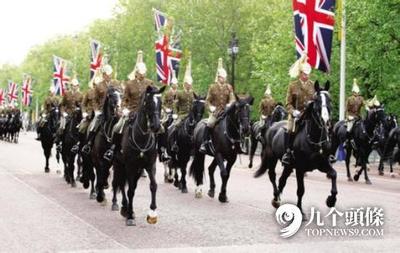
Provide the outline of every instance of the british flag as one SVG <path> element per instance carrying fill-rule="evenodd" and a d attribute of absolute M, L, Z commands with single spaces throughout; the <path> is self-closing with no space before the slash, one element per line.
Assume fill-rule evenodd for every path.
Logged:
<path fill-rule="evenodd" d="M 18 97 L 18 85 L 14 82 L 13 81 L 9 81 L 8 86 L 8 94 L 7 92 L 8 100 L 8 104 L 10 105 L 14 105 Z"/>
<path fill-rule="evenodd" d="M 162 32 L 167 25 L 168 20 L 166 14 L 159 11 L 153 8 L 154 14 L 155 24 L 155 28 L 158 33 L 158 38 L 155 44 L 156 56 L 156 60 L 157 80 L 165 84 L 170 84 L 173 74 L 174 70 L 177 78 L 179 70 L 179 65 L 181 58 L 182 54 L 182 50 L 180 48 L 180 43 L 181 33 L 174 34 L 173 32 L 170 34 L 166 34 Z M 174 39 L 172 41 L 170 37 Z"/>
<path fill-rule="evenodd" d="M 32 81 L 31 77 L 27 77 L 23 82 L 22 89 L 23 96 L 22 98 L 22 102 L 24 106 L 30 106 L 31 102 L 32 95 L 31 84 L 32 86 Z"/>
<path fill-rule="evenodd" d="M 101 45 L 98 41 L 94 40 L 91 40 L 90 45 L 91 52 L 90 59 L 91 59 L 90 66 L 90 81 L 92 81 L 97 70 L 100 69 L 100 68 L 102 64 L 102 60 Z"/>
<path fill-rule="evenodd" d="M 58 95 L 64 96 L 66 90 L 66 86 L 69 80 L 69 78 L 66 74 L 67 70 L 66 61 L 63 59 L 59 57 L 55 56 L 53 56 L 54 68 L 53 79 L 53 83 L 55 90 L 55 94 Z"/>
<path fill-rule="evenodd" d="M 5 103 L 4 90 L 2 89 L 0 89 L 0 105 L 4 105 Z"/>
<path fill-rule="evenodd" d="M 294 20 L 294 24 L 296 40 L 296 48 L 298 59 L 303 53 L 307 53 L 309 63 L 313 68 L 318 69 L 324 72 L 330 72 L 331 69 L 330 64 L 333 31 L 334 25 L 334 12 L 335 0 L 293 0 Z"/>

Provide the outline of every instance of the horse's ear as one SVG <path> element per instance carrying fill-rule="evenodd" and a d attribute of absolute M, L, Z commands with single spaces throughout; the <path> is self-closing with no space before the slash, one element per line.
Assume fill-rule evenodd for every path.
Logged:
<path fill-rule="evenodd" d="M 319 81 L 317 80 L 314 85 L 315 92 L 319 92 L 320 90 L 320 88 Z"/>
<path fill-rule="evenodd" d="M 330 81 L 328 81 L 330 80 L 326 81 L 324 90 L 327 91 L 329 91 L 330 87 Z"/>
<path fill-rule="evenodd" d="M 240 99 L 236 93 L 234 93 L 234 94 L 236 101 L 239 101 Z"/>
<path fill-rule="evenodd" d="M 146 93 L 151 93 L 153 89 L 152 86 L 148 85 L 150 86 L 147 86 L 146 91 Z"/>
<path fill-rule="evenodd" d="M 166 88 L 166 86 L 164 86 L 160 88 L 158 92 L 160 94 L 164 92 Z"/>
<path fill-rule="evenodd" d="M 254 101 L 254 97 L 250 95 L 246 100 L 249 105 L 253 105 Z"/>
<path fill-rule="evenodd" d="M 195 100 L 199 100 L 199 98 L 196 93 L 193 92 L 193 93 Z"/>

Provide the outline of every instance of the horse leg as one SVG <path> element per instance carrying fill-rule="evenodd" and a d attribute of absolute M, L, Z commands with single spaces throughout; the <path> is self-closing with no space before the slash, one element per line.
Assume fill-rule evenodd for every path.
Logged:
<path fill-rule="evenodd" d="M 258 142 L 257 139 L 252 136 L 251 137 L 251 145 L 249 157 L 249 163 L 248 167 L 251 168 L 253 167 L 253 160 L 254 156 L 257 146 Z"/>
<path fill-rule="evenodd" d="M 187 161 L 181 163 L 181 192 L 184 193 L 188 193 L 187 186 L 186 178 L 187 170 Z"/>
<path fill-rule="evenodd" d="M 214 198 L 215 194 L 215 189 L 216 185 L 215 183 L 214 174 L 217 164 L 216 159 L 213 159 L 212 163 L 210 164 L 208 168 L 210 180 L 210 188 L 208 192 L 208 196 L 212 198 Z"/>
<path fill-rule="evenodd" d="M 88 169 L 90 169 L 89 174 L 88 180 L 90 180 L 91 189 L 90 192 L 90 199 L 96 199 L 97 195 L 96 194 L 95 185 L 94 180 L 95 182 L 95 176 L 94 171 L 92 166 Z"/>
<path fill-rule="evenodd" d="M 122 197 L 122 201 L 121 204 L 122 204 L 120 212 L 121 216 L 122 216 L 126 218 L 127 216 L 128 205 L 128 201 L 125 190 L 125 179 L 122 183 L 121 181 L 120 189 Z"/>
<path fill-rule="evenodd" d="M 135 217 L 133 209 L 133 199 L 137 185 L 137 183 L 140 177 L 141 173 L 135 171 L 128 178 L 129 185 L 128 194 L 128 205 L 126 221 L 126 225 L 129 226 L 136 226 Z"/>
<path fill-rule="evenodd" d="M 77 159 L 77 170 L 78 168 L 77 172 L 76 181 L 82 182 L 81 177 L 82 179 L 82 166 L 81 155 L 78 154 Z"/>
<path fill-rule="evenodd" d="M 279 177 L 278 194 L 277 198 L 272 200 L 272 205 L 276 208 L 278 208 L 279 207 L 281 203 L 281 199 L 280 196 L 282 193 L 286 185 L 287 181 L 287 180 L 293 171 L 293 169 L 286 166 L 284 166 L 282 174 L 280 178 Z"/>
<path fill-rule="evenodd" d="M 113 195 L 112 201 L 112 205 L 111 210 L 114 211 L 119 211 L 119 207 L 117 201 L 117 195 L 119 187 L 119 185 L 115 177 L 115 173 L 114 176 L 112 183 Z"/>
<path fill-rule="evenodd" d="M 378 171 L 380 176 L 383 176 L 384 174 L 384 160 L 382 156 L 381 157 L 379 162 Z"/>
<path fill-rule="evenodd" d="M 147 216 L 147 221 L 149 224 L 153 224 L 157 223 L 157 216 L 156 207 L 157 209 L 156 201 L 157 183 L 155 177 L 156 168 L 155 164 L 151 166 L 153 167 L 147 168 L 146 169 L 146 170 L 149 176 L 150 181 L 151 201 L 150 208 L 149 212 Z"/>
<path fill-rule="evenodd" d="M 366 183 L 367 184 L 372 184 L 368 176 L 367 170 L 368 172 L 367 165 L 367 159 L 369 159 L 365 156 L 367 158 L 363 159 L 362 166 L 362 170 L 364 170 L 364 175 Z"/>
<path fill-rule="evenodd" d="M 221 169 L 221 173 L 222 182 L 221 189 L 219 196 L 219 198 L 218 198 L 221 203 L 225 203 L 228 202 L 228 198 L 226 194 L 227 183 L 229 179 L 230 175 L 230 172 L 233 165 L 236 160 L 236 156 L 232 157 L 234 158 L 228 160 L 227 163 L 226 167 L 224 167 L 226 173 L 223 172 L 225 171 Z M 219 153 L 220 158 L 219 156 L 220 162 L 218 162 L 218 163 L 220 167 L 221 168 L 221 164 L 224 165 L 223 162 L 222 157 Z"/>
<path fill-rule="evenodd" d="M 353 181 L 352 176 L 351 178 L 350 167 L 350 162 L 352 149 L 349 147 L 347 148 L 346 149 L 346 156 L 345 160 L 347 175 L 348 181 Z"/>
<path fill-rule="evenodd" d="M 304 194 L 305 190 L 304 185 L 304 171 L 300 170 L 301 169 L 296 169 L 297 190 L 297 196 L 298 198 L 297 205 L 301 212 L 303 217 L 303 220 L 307 220 L 306 216 L 303 211 L 302 206 L 302 198 Z"/>

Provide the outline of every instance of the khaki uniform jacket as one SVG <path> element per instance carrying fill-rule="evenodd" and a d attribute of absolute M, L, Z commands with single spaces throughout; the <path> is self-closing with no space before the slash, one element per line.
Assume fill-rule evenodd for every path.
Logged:
<path fill-rule="evenodd" d="M 235 101 L 235 98 L 233 94 L 231 85 L 226 83 L 222 84 L 216 83 L 210 85 L 207 96 L 206 101 L 208 107 L 212 106 L 211 105 L 216 107 L 216 109 L 213 114 L 214 116 L 218 116 L 222 111 L 224 111 L 226 105 Z"/>
<path fill-rule="evenodd" d="M 178 92 L 177 94 L 177 98 L 175 103 L 174 112 L 179 115 L 178 116 L 182 118 L 187 116 L 190 113 L 192 106 L 194 98 L 194 95 L 192 90 L 190 89 L 189 91 L 183 90 Z"/>
<path fill-rule="evenodd" d="M 270 96 L 266 96 L 261 100 L 259 108 L 261 114 L 266 117 L 271 115 L 276 105 L 276 101 L 275 100 L 272 96 L 268 95 Z"/>
<path fill-rule="evenodd" d="M 361 111 L 362 107 L 364 104 L 364 100 L 362 96 L 353 94 L 347 99 L 346 108 L 347 116 L 350 116 L 358 118 L 361 116 Z"/>
<path fill-rule="evenodd" d="M 60 101 L 58 97 L 54 96 L 49 96 L 45 99 L 44 104 L 44 111 L 47 115 L 48 114 L 51 112 L 52 107 L 57 106 L 60 104 Z"/>
<path fill-rule="evenodd" d="M 303 112 L 307 103 L 308 102 L 312 100 L 315 92 L 314 87 L 314 83 L 310 80 L 309 80 L 303 84 L 301 80 L 297 80 L 290 83 L 288 88 L 286 100 L 286 106 L 288 111 L 290 115 L 292 114 L 293 110 L 297 110 L 301 112 Z"/>
<path fill-rule="evenodd" d="M 62 111 L 67 113 L 70 115 L 73 113 L 76 108 L 76 107 L 80 106 L 83 98 L 81 92 L 77 91 L 75 92 L 71 91 L 67 91 L 63 98 L 62 97 L 61 105 L 61 109 Z"/>
<path fill-rule="evenodd" d="M 125 82 L 125 88 L 122 103 L 122 108 L 126 108 L 132 112 L 137 112 L 139 108 L 141 96 L 146 90 L 148 86 L 154 86 L 153 81 L 152 81 L 148 79 L 144 79 L 141 81 L 137 79 L 133 79 L 135 80 L 130 80 Z"/>
<path fill-rule="evenodd" d="M 164 108 L 166 108 L 173 109 L 177 96 L 178 91 L 177 90 L 175 91 L 171 88 L 169 88 L 168 93 L 167 91 L 163 98 L 163 102 L 162 103 Z"/>
<path fill-rule="evenodd" d="M 94 110 L 97 111 L 97 110 L 101 111 L 107 92 L 108 86 L 111 86 L 116 88 L 122 91 L 122 88 L 119 81 L 115 80 L 111 80 L 108 84 L 104 79 L 103 81 L 96 85 L 95 84 L 94 93 L 95 97 L 94 104 Z"/>
<path fill-rule="evenodd" d="M 89 115 L 93 113 L 94 111 L 95 96 L 95 92 L 94 89 L 89 89 L 85 94 L 83 98 L 82 104 L 82 108 L 83 112 L 85 112 Z"/>

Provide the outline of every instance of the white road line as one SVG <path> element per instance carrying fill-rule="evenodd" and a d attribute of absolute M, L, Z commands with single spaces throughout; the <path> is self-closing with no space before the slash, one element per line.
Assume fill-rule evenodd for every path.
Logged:
<path fill-rule="evenodd" d="M 95 227 L 81 218 L 75 215 L 69 211 L 53 200 L 47 197 L 39 192 L 34 188 L 25 182 L 21 180 L 13 175 L 10 175 L 14 180 L 20 183 L 25 186 L 33 192 L 40 196 L 44 199 L 46 200 L 74 218 L 78 220 L 84 224 L 88 226 L 97 232 L 124 249 L 129 249 L 128 247 L 115 240 L 115 239 L 106 234 Z"/>

